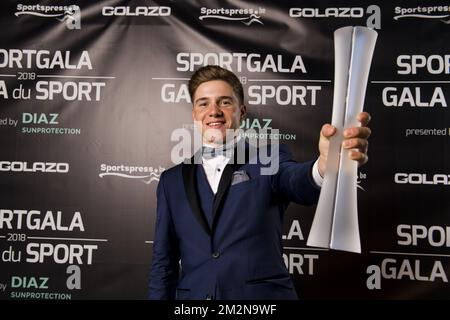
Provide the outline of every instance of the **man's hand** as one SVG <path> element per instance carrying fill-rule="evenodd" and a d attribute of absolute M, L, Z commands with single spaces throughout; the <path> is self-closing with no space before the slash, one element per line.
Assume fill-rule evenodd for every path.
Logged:
<path fill-rule="evenodd" d="M 372 131 L 367 126 L 370 121 L 370 114 L 366 112 L 362 112 L 357 115 L 357 120 L 361 123 L 361 127 L 346 128 L 343 133 L 344 137 L 343 146 L 346 149 L 354 149 L 349 152 L 349 156 L 351 159 L 356 161 L 361 165 L 365 164 L 368 160 L 367 151 L 368 153 L 368 139 Z M 336 128 L 329 124 L 324 124 L 320 132 L 319 149 L 320 155 L 318 164 L 319 174 L 323 177 L 325 172 L 328 152 L 330 143 L 330 139 L 336 132 Z"/>

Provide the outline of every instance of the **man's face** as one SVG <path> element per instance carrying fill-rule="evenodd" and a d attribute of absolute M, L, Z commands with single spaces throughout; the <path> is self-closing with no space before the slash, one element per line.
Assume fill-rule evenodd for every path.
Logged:
<path fill-rule="evenodd" d="M 227 82 L 220 80 L 212 80 L 201 84 L 194 93 L 193 102 L 193 110 L 192 112 L 194 121 L 201 125 L 201 130 L 204 142 L 211 143 L 221 144 L 226 142 L 226 129 L 239 129 L 241 119 L 245 116 L 246 109 L 245 105 L 241 105 L 231 86 Z"/>

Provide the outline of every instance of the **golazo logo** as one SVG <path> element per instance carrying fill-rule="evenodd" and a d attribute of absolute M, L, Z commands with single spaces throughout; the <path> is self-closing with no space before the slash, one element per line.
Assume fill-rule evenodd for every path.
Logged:
<path fill-rule="evenodd" d="M 365 9 L 361 7 L 334 7 L 322 9 L 316 8 L 289 8 L 289 16 L 295 18 L 362 18 L 366 15 L 368 16 L 366 22 L 367 27 L 377 29 L 381 29 L 381 10 L 379 6 L 375 5 L 370 5 Z"/>
<path fill-rule="evenodd" d="M 394 177 L 395 184 L 406 184 L 437 185 L 450 185 L 450 175 L 446 174 L 438 174 L 430 175 L 422 173 L 396 173 Z"/>
<path fill-rule="evenodd" d="M 254 23 L 264 24 L 260 21 L 261 14 L 265 14 L 266 9 L 259 7 L 258 9 L 248 8 L 238 8 L 234 9 L 226 8 L 210 8 L 202 7 L 200 10 L 201 16 L 199 16 L 199 20 L 211 19 L 215 19 L 231 21 L 239 21 L 248 26 Z"/>
<path fill-rule="evenodd" d="M 165 168 L 160 167 L 158 168 L 139 166 L 116 165 L 111 165 L 101 164 L 100 168 L 101 172 L 99 175 L 100 179 L 106 176 L 116 176 L 129 179 L 136 179 L 140 180 L 146 184 L 149 184 L 154 181 L 159 181 L 161 175 Z"/>
<path fill-rule="evenodd" d="M 393 16 L 394 20 L 398 20 L 402 18 L 409 18 L 432 19 L 438 19 L 442 22 L 446 24 L 450 24 L 450 6 L 431 6 L 427 7 L 422 6 L 418 7 L 410 8 L 395 7 L 395 12 L 396 16 Z"/>
<path fill-rule="evenodd" d="M 61 22 L 65 22 L 67 29 L 73 30 L 74 29 L 81 29 L 81 19 L 80 8 L 78 5 L 62 6 L 40 5 L 29 5 L 18 4 L 16 13 L 15 11 L 15 16 L 18 17 L 22 15 L 31 15 L 48 18 L 54 18 Z"/>
<path fill-rule="evenodd" d="M 56 173 L 69 173 L 69 163 L 38 162 L 30 163 L 19 161 L 0 161 L 0 172 L 33 172 Z"/>
<path fill-rule="evenodd" d="M 166 16 L 171 16 L 171 8 L 166 6 L 141 6 L 133 8 L 126 6 L 119 6 L 115 7 L 111 6 L 107 6 L 102 8 L 102 15 L 105 16 L 147 16 L 151 17 Z"/>

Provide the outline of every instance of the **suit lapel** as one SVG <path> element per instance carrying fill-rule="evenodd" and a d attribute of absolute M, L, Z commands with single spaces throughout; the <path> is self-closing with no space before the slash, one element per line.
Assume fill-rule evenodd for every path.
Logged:
<path fill-rule="evenodd" d="M 198 192 L 196 174 L 196 168 L 192 158 L 190 164 L 183 163 L 182 168 L 182 173 L 185 191 L 192 211 L 196 219 L 203 229 L 208 235 L 211 235 L 211 231 L 204 213 L 203 212 L 200 205 L 200 198 Z"/>
<path fill-rule="evenodd" d="M 210 228 L 205 215 L 200 205 L 200 198 L 198 193 L 195 163 L 202 163 L 198 161 L 201 159 L 201 154 L 197 153 L 190 159 L 190 163 L 183 163 L 182 168 L 182 172 L 185 191 L 192 211 L 196 219 L 206 233 L 211 236 L 213 234 L 219 218 L 224 201 L 231 185 L 233 174 L 243 163 L 238 163 L 236 148 L 233 157 L 224 169 L 219 184 L 217 192 L 214 197 L 212 217 L 213 219 L 212 224 L 212 228 Z M 238 159 L 246 164 L 249 160 L 249 146 L 246 142 L 245 147 L 245 159 Z"/>
<path fill-rule="evenodd" d="M 235 148 L 234 152 L 233 157 L 230 161 L 226 166 L 222 174 L 219 184 L 217 192 L 214 198 L 213 209 L 212 218 L 213 216 L 212 229 L 212 233 L 214 233 L 220 214 L 222 211 L 223 203 L 229 190 L 232 181 L 233 173 L 238 170 L 241 166 L 249 161 L 249 148 L 248 144 L 245 144 L 245 155 L 244 159 L 239 159 L 239 161 L 243 161 L 245 163 L 238 163 L 238 156 Z"/>
<path fill-rule="evenodd" d="M 233 175 L 233 173 L 237 168 L 237 164 L 227 164 L 222 174 L 219 184 L 217 192 L 215 195 L 214 199 L 212 217 L 213 217 L 212 228 L 212 234 L 214 232 L 224 200 L 229 189 Z"/>

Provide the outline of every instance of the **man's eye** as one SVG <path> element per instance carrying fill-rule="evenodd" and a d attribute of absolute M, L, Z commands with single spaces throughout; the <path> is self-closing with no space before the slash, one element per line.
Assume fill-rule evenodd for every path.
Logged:
<path fill-rule="evenodd" d="M 224 105 L 230 105 L 231 103 L 231 101 L 229 100 L 222 100 L 221 104 Z"/>

